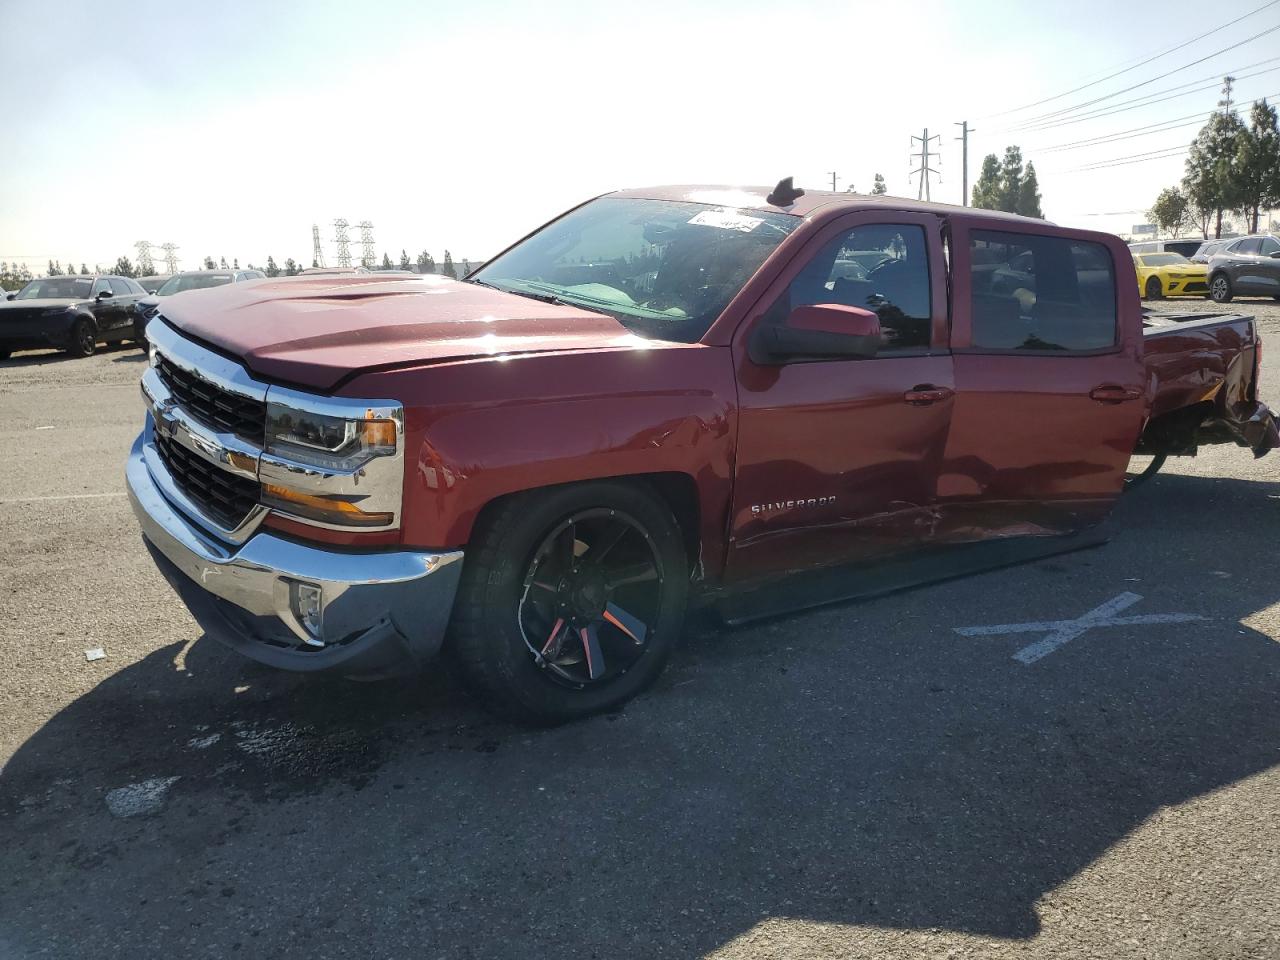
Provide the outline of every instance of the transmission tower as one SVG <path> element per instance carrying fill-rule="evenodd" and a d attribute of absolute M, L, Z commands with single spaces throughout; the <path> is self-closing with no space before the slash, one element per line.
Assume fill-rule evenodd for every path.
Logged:
<path fill-rule="evenodd" d="M 168 273 L 173 274 L 178 272 L 178 260 L 177 255 L 178 245 L 171 242 L 167 242 L 160 245 L 165 254 L 166 269 Z"/>
<path fill-rule="evenodd" d="M 346 219 L 335 219 L 333 223 L 335 234 L 334 238 L 337 254 L 337 266 L 343 268 L 351 268 L 348 230 L 349 224 Z"/>
<path fill-rule="evenodd" d="M 373 224 L 366 220 L 357 224 L 361 231 L 362 257 L 362 265 L 367 268 L 373 268 L 377 263 L 373 234 Z"/>
<path fill-rule="evenodd" d="M 325 265 L 318 225 L 313 224 L 312 228 L 313 246 L 313 265 L 317 267 L 324 267 Z"/>
<path fill-rule="evenodd" d="M 912 158 L 920 157 L 920 166 L 912 171 L 910 175 L 920 174 L 918 199 L 931 200 L 930 181 L 930 174 L 939 175 L 939 172 L 930 166 L 930 157 L 939 157 L 939 153 L 930 149 L 931 142 L 941 140 L 939 135 L 930 136 L 926 126 L 921 137 L 911 137 L 912 142 L 921 142 L 921 152 L 911 154 Z"/>
<path fill-rule="evenodd" d="M 136 264 L 139 273 L 143 275 L 153 275 L 154 269 L 151 253 L 152 244 L 146 240 L 141 240 L 134 243 L 137 256 Z"/>

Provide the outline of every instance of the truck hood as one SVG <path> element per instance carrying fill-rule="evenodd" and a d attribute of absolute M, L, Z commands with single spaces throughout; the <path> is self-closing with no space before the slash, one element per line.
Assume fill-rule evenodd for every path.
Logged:
<path fill-rule="evenodd" d="M 258 376 L 328 391 L 354 372 L 368 369 L 523 353 L 629 347 L 643 342 L 610 316 L 568 306 L 550 304 L 485 287 L 431 275 L 409 278 L 390 278 L 373 275 L 318 275 L 238 283 L 177 294 L 162 300 L 161 316 L 178 330 L 240 360 Z"/>

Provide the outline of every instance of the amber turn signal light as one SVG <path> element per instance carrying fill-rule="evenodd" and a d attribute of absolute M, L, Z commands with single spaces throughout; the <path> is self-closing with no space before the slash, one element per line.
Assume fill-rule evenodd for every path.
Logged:
<path fill-rule="evenodd" d="M 387 512 L 366 512 L 347 500 L 335 499 L 303 493 L 275 484 L 264 483 L 262 489 L 264 503 L 304 518 L 338 525 L 363 527 L 386 526 L 394 520 L 394 514 Z"/>

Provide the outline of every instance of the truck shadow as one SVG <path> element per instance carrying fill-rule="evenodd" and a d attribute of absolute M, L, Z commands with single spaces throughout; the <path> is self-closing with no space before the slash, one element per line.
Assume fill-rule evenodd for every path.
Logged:
<path fill-rule="evenodd" d="M 199 921 L 201 940 L 225 953 L 253 930 L 258 953 L 291 956 L 310 900 L 378 894 L 377 920 L 369 903 L 326 922 L 327 945 L 404 935 L 439 952 L 497 956 L 701 956 L 774 916 L 903 929 L 942 928 L 1019 939 L 1038 933 L 1037 900 L 1080 872 L 1155 813 L 1266 770 L 1280 761 L 1280 645 L 1243 621 L 1280 601 L 1280 585 L 1271 569 L 1280 483 L 1162 475 L 1118 509 L 1116 541 L 1105 548 L 855 606 L 836 607 L 736 631 L 697 627 L 658 688 L 621 713 L 554 730 L 528 731 L 492 722 L 441 679 L 362 685 L 281 675 L 243 663 L 207 640 L 157 651 L 81 696 L 27 741 L 0 773 L 0 811 L 11 834 L 0 846 L 0 873 L 24 878 L 10 931 L 21 938 L 58 922 L 49 890 L 119 884 L 143 902 L 122 915 L 110 898 L 81 900 L 81 924 L 111 924 L 124 943 L 149 944 L 158 922 L 180 910 Z M 1130 577 L 1175 588 L 1160 601 L 1211 618 L 1204 623 L 1079 642 L 1030 668 L 1011 660 L 1018 639 L 956 640 L 951 604 L 980 591 L 983 615 L 998 623 L 1031 591 L 1044 589 L 1055 615 L 1075 616 L 1129 587 Z M 114 820 L 101 802 L 106 791 L 148 777 L 179 777 L 163 810 L 148 819 Z M 203 892 L 234 870 L 235 911 Z"/>

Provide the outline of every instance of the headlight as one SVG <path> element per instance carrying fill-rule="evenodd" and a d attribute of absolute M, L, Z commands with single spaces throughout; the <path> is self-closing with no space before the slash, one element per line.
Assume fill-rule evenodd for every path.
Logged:
<path fill-rule="evenodd" d="M 323 414 L 278 402 L 268 402 L 266 431 L 267 451 L 275 455 L 330 470 L 353 471 L 374 458 L 394 455 L 397 448 L 398 424 L 392 419 L 375 417 L 371 409 L 363 420 Z"/>

